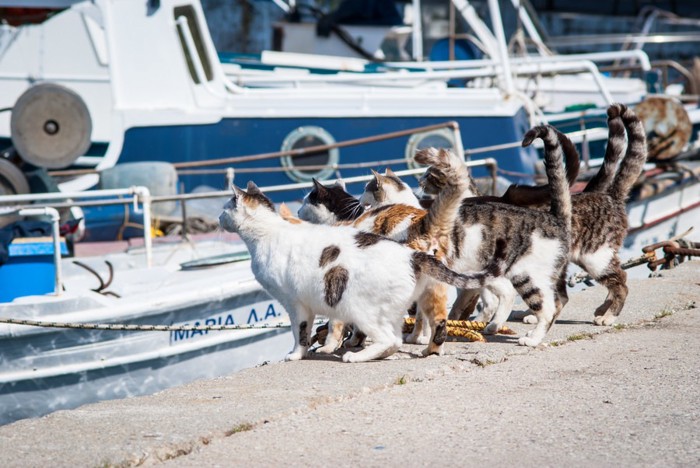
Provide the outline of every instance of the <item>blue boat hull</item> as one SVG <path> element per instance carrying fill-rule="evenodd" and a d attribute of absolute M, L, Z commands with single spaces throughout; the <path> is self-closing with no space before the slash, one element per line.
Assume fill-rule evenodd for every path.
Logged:
<path fill-rule="evenodd" d="M 450 119 L 436 117 L 274 118 L 224 119 L 213 125 L 168 126 L 131 128 L 126 133 L 119 163 L 153 160 L 175 163 L 232 157 L 281 151 L 284 138 L 301 126 L 314 126 L 324 128 L 337 142 L 442 123 L 452 119 L 460 125 L 463 146 L 467 149 L 520 141 L 529 126 L 525 113 L 521 111 L 513 117 L 479 117 Z M 400 137 L 382 141 L 339 149 L 339 164 L 351 164 L 404 158 L 409 137 Z M 283 168 L 281 158 L 276 157 L 258 161 L 235 164 L 236 182 L 241 185 L 253 179 L 260 187 L 297 182 Z M 516 173 L 533 174 L 537 157 L 536 151 L 513 148 L 483 155 L 498 159 L 500 168 Z M 216 189 L 226 189 L 225 177 L 221 174 L 180 175 L 181 180 L 188 191 L 200 185 L 206 185 Z M 369 168 L 341 169 L 334 175 L 348 177 L 369 174 Z M 303 191 L 281 194 L 280 199 L 298 199 L 303 197 Z M 246 173 L 251 168 L 261 168 L 278 172 Z M 408 169 L 407 163 L 389 165 L 393 170 Z M 515 180 L 519 182 L 528 182 L 527 178 Z"/>

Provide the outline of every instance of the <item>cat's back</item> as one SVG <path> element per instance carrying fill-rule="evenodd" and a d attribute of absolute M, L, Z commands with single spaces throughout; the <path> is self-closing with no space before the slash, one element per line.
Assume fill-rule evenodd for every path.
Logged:
<path fill-rule="evenodd" d="M 353 226 L 360 230 L 370 232 L 396 240 L 401 241 L 405 240 L 410 229 L 419 223 L 425 217 L 427 212 L 423 209 L 408 205 L 402 204 L 392 204 L 372 209 L 366 212 L 356 220 Z"/>
<path fill-rule="evenodd" d="M 620 247 L 627 233 L 628 221 L 625 206 L 606 193 L 590 192 L 583 192 L 572 196 L 572 252 L 596 251 L 601 247 L 606 245 L 615 249 Z"/>
<path fill-rule="evenodd" d="M 477 225 L 483 226 L 495 237 L 511 238 L 515 235 L 525 235 L 536 231 L 541 233 L 544 237 L 560 237 L 566 233 L 566 221 L 558 218 L 545 209 L 538 209 L 497 202 L 487 202 L 465 198 L 462 202 L 457 220 L 466 227 Z"/>

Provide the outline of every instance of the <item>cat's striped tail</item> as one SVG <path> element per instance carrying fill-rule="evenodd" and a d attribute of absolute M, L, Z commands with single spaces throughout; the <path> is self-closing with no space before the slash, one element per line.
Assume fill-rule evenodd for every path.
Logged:
<path fill-rule="evenodd" d="M 527 185 L 511 184 L 501 198 L 503 202 L 520 206 L 539 205 L 549 203 L 550 201 L 551 190 L 549 184 L 533 186 Z M 579 173 L 580 167 L 580 156 L 574 143 L 564 134 L 554 129 L 563 152 L 564 158 L 564 163 L 567 181 L 570 187 L 575 183 Z"/>
<path fill-rule="evenodd" d="M 417 152 L 414 157 L 418 163 L 434 167 L 440 173 L 442 188 L 430 207 L 427 214 L 423 219 L 421 229 L 422 233 L 438 239 L 448 236 L 458 212 L 465 191 L 471 190 L 471 178 L 463 160 L 453 152 L 447 149 L 425 148 Z"/>
<path fill-rule="evenodd" d="M 545 172 L 546 172 L 551 192 L 551 199 L 550 212 L 565 222 L 567 227 L 567 232 L 571 232 L 571 219 L 572 209 L 571 198 L 562 162 L 563 154 L 556 129 L 548 125 L 541 125 L 533 128 L 525 134 L 522 144 L 524 146 L 529 146 L 537 137 L 543 140 L 545 149 L 544 154 Z"/>
<path fill-rule="evenodd" d="M 609 136 L 603 162 L 599 170 L 594 177 L 590 179 L 583 192 L 607 192 L 614 179 L 618 162 L 622 156 L 626 145 L 625 136 L 625 128 L 622 118 L 622 114 L 627 110 L 626 106 L 619 104 L 612 104 L 607 111 Z"/>
<path fill-rule="evenodd" d="M 647 158 L 647 151 L 646 134 L 643 124 L 632 110 L 625 107 L 621 114 L 624 125 L 627 131 L 628 142 L 626 154 L 619 167 L 609 192 L 612 198 L 619 202 L 625 202 L 630 192 L 632 187 L 639 177 L 642 171 Z"/>
<path fill-rule="evenodd" d="M 425 274 L 439 281 L 464 289 L 481 289 L 490 279 L 504 275 L 506 268 L 505 258 L 507 242 L 503 239 L 497 239 L 494 254 L 490 261 L 482 271 L 466 274 L 457 273 L 447 267 L 435 257 L 424 252 L 417 251 L 412 254 L 412 262 L 414 271 L 417 277 L 421 274 Z"/>

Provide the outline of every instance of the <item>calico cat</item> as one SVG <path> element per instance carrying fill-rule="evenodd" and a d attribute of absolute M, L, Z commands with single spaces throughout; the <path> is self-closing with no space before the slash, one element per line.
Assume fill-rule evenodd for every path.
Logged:
<path fill-rule="evenodd" d="M 519 338 L 520 345 L 536 346 L 540 343 L 567 301 L 565 279 L 571 228 L 571 200 L 562 162 L 563 154 L 557 130 L 549 126 L 538 126 L 527 132 L 523 142 L 524 146 L 530 145 L 535 138 L 542 138 L 545 144 L 545 169 L 548 179 L 551 201 L 548 211 L 540 211 L 477 197 L 466 197 L 462 199 L 458 214 L 447 231 L 439 234 L 448 239 L 445 258 L 448 265 L 457 271 L 465 271 L 480 267 L 488 262 L 495 240 L 502 237 L 511 238 L 506 253 L 506 269 L 504 277 L 496 279 L 485 287 L 496 297 L 498 302 L 494 316 L 486 331 L 495 332 L 502 326 L 511 311 L 514 299 L 514 288 L 538 318 L 538 325 L 524 337 Z M 458 158 L 453 153 L 445 152 L 439 156 L 434 152 L 415 159 L 422 164 L 429 164 L 439 173 L 446 187 L 461 185 L 468 186 L 469 173 L 462 163 L 459 168 L 455 163 L 447 166 L 443 156 Z"/>
<path fill-rule="evenodd" d="M 401 325 L 405 311 L 430 281 L 440 281 L 468 288 L 482 287 L 495 277 L 501 274 L 506 243 L 502 239 L 495 243 L 491 262 L 479 273 L 457 274 L 431 255 L 413 250 L 397 242 L 347 226 L 329 226 L 287 222 L 276 213 L 273 203 L 250 181 L 246 191 L 234 186 L 233 198 L 225 205 L 219 219 L 221 227 L 227 231 L 238 233 L 250 251 L 252 271 L 260 284 L 285 307 L 289 314 L 296 344 L 285 360 L 299 360 L 307 355 L 310 329 L 316 314 L 358 325 L 372 340 L 372 344 L 360 351 L 344 353 L 343 362 L 359 362 L 386 357 L 394 353 L 401 345 Z"/>
<path fill-rule="evenodd" d="M 590 180 L 582 193 L 572 195 L 572 236 L 568 259 L 585 270 L 609 290 L 605 302 L 594 311 L 594 323 L 598 325 L 611 325 L 619 315 L 627 297 L 626 274 L 621 268 L 618 252 L 626 235 L 627 221 L 625 202 L 634 183 L 640 175 L 646 160 L 646 146 L 643 126 L 635 114 L 623 104 L 613 104 L 608 110 L 609 138 L 603 164 L 596 175 Z M 475 296 L 473 292 L 462 292 L 449 316 L 458 320 L 471 313 L 471 305 Z M 441 190 L 440 174 L 433 173 L 430 178 L 424 178 L 421 183 L 425 191 L 433 193 Z M 542 202 L 542 198 L 531 198 L 524 196 L 517 200 L 517 204 L 531 206 Z M 618 170 L 617 164 L 625 149 L 625 131 L 628 139 L 627 150 Z M 487 321 L 490 316 L 489 309 L 485 308 L 484 314 Z M 512 198 L 504 203 L 516 203 Z M 526 316 L 526 322 L 534 322 Z"/>
<path fill-rule="evenodd" d="M 323 222 L 335 224 L 349 224 L 361 230 L 384 236 L 403 243 L 416 250 L 431 253 L 440 258 L 440 249 L 436 243 L 434 234 L 444 219 L 451 219 L 455 215 L 458 202 L 461 198 L 460 193 L 443 192 L 430 211 L 400 203 L 383 205 L 379 207 L 365 211 L 361 207 L 360 202 L 337 185 L 326 187 L 314 180 L 314 189 L 306 196 L 298 214 L 300 218 L 312 222 Z M 412 333 L 405 338 L 408 343 L 429 344 L 422 354 L 442 354 L 443 350 L 444 337 L 438 333 L 438 329 L 446 321 L 447 286 L 440 283 L 430 283 L 419 297 L 417 304 L 417 321 Z M 404 192 L 412 197 L 415 205 L 417 201 L 410 188 L 388 170 L 385 176 L 374 172 L 375 179 L 366 185 L 376 199 L 387 203 L 390 198 L 397 198 L 410 201 L 409 197 L 399 193 Z M 333 323 L 325 346 L 316 351 L 334 352 L 333 346 L 339 346 L 344 324 Z M 342 220 L 340 214 L 350 212 L 360 214 L 354 221 Z M 349 347 L 358 344 L 359 339 L 354 334 L 354 340 L 350 340 Z M 429 329 L 424 326 L 423 315 L 428 319 Z M 391 196 L 387 196 L 387 188 L 391 184 L 389 190 Z"/>
<path fill-rule="evenodd" d="M 374 178 L 367 183 L 360 199 L 360 204 L 374 208 L 391 204 L 402 204 L 417 208 L 421 208 L 418 198 L 414 194 L 410 187 L 406 184 L 387 167 L 384 175 L 372 170 Z"/>

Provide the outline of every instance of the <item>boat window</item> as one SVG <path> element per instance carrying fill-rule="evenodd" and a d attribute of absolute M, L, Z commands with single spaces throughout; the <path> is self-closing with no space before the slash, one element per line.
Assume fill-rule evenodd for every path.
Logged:
<path fill-rule="evenodd" d="M 329 150 L 321 151 L 295 156 L 282 156 L 281 161 L 282 165 L 286 168 L 288 176 L 293 180 L 299 182 L 306 182 L 314 178 L 325 180 L 334 173 L 334 166 L 339 162 L 339 152 L 337 147 Z M 314 126 L 304 126 L 296 129 L 288 135 L 283 142 L 281 150 L 286 151 L 324 145 L 334 144 L 335 140 L 330 133 L 320 127 Z"/>
<path fill-rule="evenodd" d="M 187 21 L 195 46 L 198 57 L 204 71 L 207 81 L 213 80 L 213 72 L 211 64 L 205 48 L 195 10 L 191 5 L 174 7 L 174 19 L 176 20 L 180 17 L 185 17 Z M 193 63 L 193 59 L 190 54 L 181 30 L 176 28 L 192 80 L 198 85 L 200 82 Z"/>
<path fill-rule="evenodd" d="M 409 139 L 405 151 L 405 157 L 408 163 L 409 168 L 417 168 L 422 166 L 413 161 L 413 157 L 418 150 L 429 147 L 450 149 L 459 153 L 462 149 L 456 147 L 453 131 L 446 128 L 425 132 L 423 132 L 412 135 Z"/>

